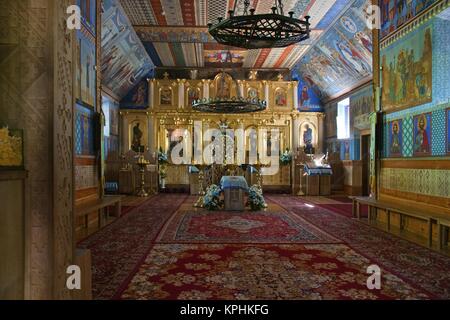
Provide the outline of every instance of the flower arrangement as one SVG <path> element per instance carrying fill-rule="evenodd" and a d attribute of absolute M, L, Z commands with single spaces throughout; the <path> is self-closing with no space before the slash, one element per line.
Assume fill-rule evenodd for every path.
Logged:
<path fill-rule="evenodd" d="M 161 188 L 164 189 L 165 189 L 165 180 L 167 177 L 167 170 L 168 158 L 167 154 L 163 152 L 162 148 L 160 148 L 158 152 L 158 153 L 159 175 Z"/>
<path fill-rule="evenodd" d="M 261 187 L 258 185 L 254 185 L 248 189 L 248 195 L 247 206 L 251 206 L 250 207 L 252 211 L 256 211 L 267 208 L 267 205 L 265 201 Z"/>
<path fill-rule="evenodd" d="M 205 194 L 203 198 L 203 203 L 205 208 L 209 210 L 215 210 L 219 209 L 224 205 L 223 200 L 221 200 L 221 196 L 222 190 L 218 185 L 212 184 L 212 185 L 208 187 Z"/>
<path fill-rule="evenodd" d="M 167 164 L 168 162 L 168 158 L 167 154 L 163 152 L 162 148 L 160 148 L 158 154 L 158 162 L 160 165 L 163 164 Z"/>
<path fill-rule="evenodd" d="M 286 149 L 286 151 L 282 153 L 280 157 L 280 161 L 281 165 L 289 165 L 292 161 L 292 154 L 289 149 Z"/>

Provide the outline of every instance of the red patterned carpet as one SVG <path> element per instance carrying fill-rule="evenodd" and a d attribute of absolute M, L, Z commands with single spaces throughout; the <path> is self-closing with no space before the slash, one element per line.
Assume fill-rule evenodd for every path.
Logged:
<path fill-rule="evenodd" d="M 259 300 L 328 299 L 387 299 L 430 298 L 431 296 L 413 287 L 391 273 L 385 272 L 382 290 L 370 291 L 365 287 L 367 276 L 362 272 L 371 262 L 344 245 L 338 244 L 314 245 L 246 245 L 200 244 L 196 245 L 158 244 L 153 249 L 136 275 L 120 296 L 123 299 L 173 299 L 202 300 L 209 299 L 244 300 L 255 299 Z"/>
<path fill-rule="evenodd" d="M 93 292 L 94 299 L 111 299 L 114 295 L 122 283 L 132 274 L 134 269 L 140 264 L 145 257 L 162 227 L 167 220 L 181 205 L 186 200 L 187 196 L 183 195 L 177 195 L 165 194 L 149 199 L 148 201 L 137 207 L 108 226 L 81 242 L 78 246 L 81 248 L 89 248 L 92 254 Z"/>
<path fill-rule="evenodd" d="M 270 196 L 269 198 L 287 210 L 296 214 L 323 230 L 340 239 L 353 249 L 376 262 L 383 270 L 390 270 L 394 272 L 405 280 L 418 286 L 440 298 L 445 299 L 450 299 L 450 257 L 431 250 L 356 220 L 346 218 L 329 210 L 321 208 L 311 208 L 307 206 L 298 198 L 287 196 Z"/>
<path fill-rule="evenodd" d="M 373 299 L 427 299 L 450 298 L 450 258 L 319 206 L 312 206 L 296 197 L 278 195 L 268 196 L 269 209 L 261 212 L 210 212 L 192 209 L 192 199 L 179 194 L 164 194 L 150 200 L 82 243 L 84 247 L 90 247 L 93 253 L 94 299 Z M 378 264 L 382 271 L 382 290 L 369 290 L 366 286 L 368 265 Z"/>
<path fill-rule="evenodd" d="M 157 242 L 168 243 L 289 243 L 336 243 L 340 241 L 330 236 L 298 216 L 288 212 L 278 206 L 272 206 L 267 211 L 253 212 L 226 212 L 222 211 L 212 212 L 190 208 L 186 210 L 180 210 L 174 215 L 158 237 Z"/>

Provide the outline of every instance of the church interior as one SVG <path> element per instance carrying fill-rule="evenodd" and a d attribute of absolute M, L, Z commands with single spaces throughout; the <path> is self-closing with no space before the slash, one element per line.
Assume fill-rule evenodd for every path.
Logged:
<path fill-rule="evenodd" d="M 3 27 L 0 38 L 0 300 L 431 300 L 450 299 L 450 0 L 156 0 L 0 0 Z"/>

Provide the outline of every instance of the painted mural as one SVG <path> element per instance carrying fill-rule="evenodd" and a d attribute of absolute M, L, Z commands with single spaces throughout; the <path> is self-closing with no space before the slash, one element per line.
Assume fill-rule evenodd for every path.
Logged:
<path fill-rule="evenodd" d="M 316 85 L 312 81 L 309 77 L 307 80 L 303 79 L 299 79 L 298 91 L 299 103 L 299 111 L 322 111 L 322 104 L 320 98 L 319 99 L 320 94 L 319 90 Z"/>
<path fill-rule="evenodd" d="M 350 116 L 352 127 L 361 130 L 370 129 L 370 124 L 369 115 L 373 110 L 373 86 L 368 86 L 356 92 L 350 96 L 350 107 L 351 111 Z"/>
<path fill-rule="evenodd" d="M 76 103 L 75 118 L 75 154 L 78 156 L 94 156 L 95 154 L 94 142 L 95 132 L 95 112 L 91 109 Z"/>
<path fill-rule="evenodd" d="M 107 96 L 103 95 L 102 98 L 102 111 L 105 119 L 104 128 L 104 151 L 105 159 L 111 158 L 109 156 L 115 153 L 116 157 L 119 146 L 119 112 L 120 110 L 118 102 L 114 100 Z"/>
<path fill-rule="evenodd" d="M 384 37 L 397 30 L 397 29 L 411 21 L 421 13 L 439 0 L 381 0 L 381 36 Z"/>
<path fill-rule="evenodd" d="M 141 81 L 141 79 L 150 73 L 154 66 L 145 49 L 133 29 L 120 4 L 117 0 L 105 0 L 102 4 L 102 37 L 101 41 L 102 45 L 102 64 L 101 68 L 103 77 L 102 81 L 104 85 L 120 98 L 122 98 Z"/>
<path fill-rule="evenodd" d="M 78 33 L 77 39 L 79 43 L 76 50 L 79 50 L 79 54 L 80 58 L 77 66 L 79 71 L 76 74 L 76 78 L 77 84 L 75 90 L 80 92 L 78 98 L 85 103 L 91 106 L 96 106 L 96 72 L 95 68 L 96 62 L 96 56 L 95 39 L 82 28 Z"/>
<path fill-rule="evenodd" d="M 396 120 L 389 123 L 389 144 L 390 142 L 389 149 L 390 155 L 391 157 L 400 156 L 402 155 L 402 120 Z"/>
<path fill-rule="evenodd" d="M 149 102 L 149 87 L 148 82 L 145 76 L 123 99 L 120 104 L 121 108 L 134 109 L 144 109 L 148 108 Z"/>
<path fill-rule="evenodd" d="M 423 114 L 415 116 L 413 120 L 413 127 L 414 133 L 413 146 L 414 156 L 427 156 L 431 155 L 431 129 L 432 125 L 431 120 L 431 113 L 426 113 L 428 114 Z"/>
<path fill-rule="evenodd" d="M 369 0 L 356 0 L 354 3 L 343 15 L 326 33 L 315 46 L 311 48 L 295 67 L 306 82 L 315 84 L 323 95 L 320 96 L 321 100 L 335 98 L 341 95 L 345 92 L 371 79 L 372 75 L 372 52 L 373 48 L 371 30 L 367 27 L 364 12 L 365 7 L 369 4 Z"/>
<path fill-rule="evenodd" d="M 77 4 L 81 10 L 81 21 L 84 26 L 94 35 L 96 34 L 96 0 L 77 0 Z"/>
<path fill-rule="evenodd" d="M 426 103 L 432 101 L 432 27 L 428 25 L 422 26 L 405 36 L 402 41 L 398 41 L 382 50 L 381 56 L 382 72 L 382 102 L 384 110 L 392 110 L 406 108 Z"/>
<path fill-rule="evenodd" d="M 243 66 L 244 61 L 247 54 L 247 50 L 204 50 L 205 59 L 204 57 L 205 63 L 205 67 L 209 67 L 213 68 L 218 67 L 235 68 L 239 68 Z"/>

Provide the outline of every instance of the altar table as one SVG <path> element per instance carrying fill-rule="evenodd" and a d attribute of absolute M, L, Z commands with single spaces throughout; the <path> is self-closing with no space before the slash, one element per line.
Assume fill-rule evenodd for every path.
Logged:
<path fill-rule="evenodd" d="M 244 195 L 248 190 L 248 185 L 244 177 L 240 176 L 224 176 L 221 180 L 221 187 L 224 192 L 225 202 L 225 210 L 230 211 L 245 211 Z"/>

